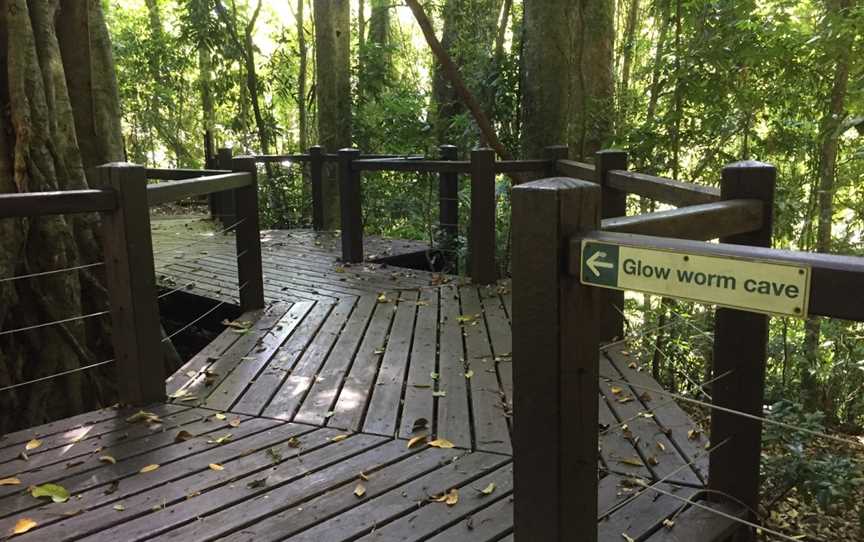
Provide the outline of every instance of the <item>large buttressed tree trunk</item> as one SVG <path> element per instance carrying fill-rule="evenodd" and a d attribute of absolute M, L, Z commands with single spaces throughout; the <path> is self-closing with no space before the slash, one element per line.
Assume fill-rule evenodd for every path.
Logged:
<path fill-rule="evenodd" d="M 316 46 L 316 83 L 319 142 L 329 152 L 351 146 L 351 97 L 350 74 L 350 5 L 348 0 L 314 0 L 314 15 Z M 339 226 L 339 193 L 336 169 L 332 163 L 325 167 L 322 189 L 324 202 L 324 228 L 336 230 Z"/>
<path fill-rule="evenodd" d="M 572 63 L 570 14 L 574 10 L 572 0 L 551 0 L 544 2 L 536 0 L 526 0 L 524 4 L 522 68 L 522 132 L 521 153 L 523 158 L 538 158 L 542 156 L 543 148 L 548 145 L 565 144 L 568 140 L 568 118 L 570 107 L 570 87 L 568 79 Z"/>
<path fill-rule="evenodd" d="M 118 98 L 110 43 L 99 0 L 64 2 L 57 0 L 0 0 L 0 167 L 0 192 L 7 193 L 88 188 L 85 170 L 100 163 L 123 159 Z M 0 279 L 101 261 L 96 217 L 86 214 L 19 220 L 0 220 Z M 112 356 L 104 316 L 0 336 L 0 387 L 71 370 Z M 7 330 L 103 311 L 108 305 L 98 275 L 87 270 L 0 282 L 0 329 Z M 0 393 L 0 412 L 15 413 L 15 417 L 0 417 L 0 433 L 14 426 L 31 425 L 96 406 L 110 395 L 100 371 L 87 371 Z"/>

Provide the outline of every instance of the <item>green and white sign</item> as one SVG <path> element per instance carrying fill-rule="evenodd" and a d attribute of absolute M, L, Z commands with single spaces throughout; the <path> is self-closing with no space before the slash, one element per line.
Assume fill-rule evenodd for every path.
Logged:
<path fill-rule="evenodd" d="M 807 314 L 810 278 L 810 268 L 787 264 L 730 257 L 699 255 L 664 249 L 649 249 L 583 239 L 581 254 L 581 280 L 583 284 L 621 290 L 630 290 L 763 313 L 805 318 Z"/>

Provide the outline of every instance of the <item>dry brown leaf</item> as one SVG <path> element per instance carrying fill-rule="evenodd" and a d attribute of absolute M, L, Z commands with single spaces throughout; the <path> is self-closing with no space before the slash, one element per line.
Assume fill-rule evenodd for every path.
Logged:
<path fill-rule="evenodd" d="M 178 432 L 178 433 L 175 437 L 174 441 L 177 443 L 189 440 L 190 439 L 194 438 L 194 435 L 189 432 L 185 430 L 182 430 Z"/>
<path fill-rule="evenodd" d="M 438 438 L 428 443 L 429 446 L 439 448 L 446 449 L 453 448 L 454 444 L 450 441 L 446 439 L 442 438 Z"/>
<path fill-rule="evenodd" d="M 485 496 L 490 495 L 494 492 L 496 488 L 496 484 L 494 482 L 490 482 L 480 493 Z"/>
<path fill-rule="evenodd" d="M 422 435 L 416 436 L 412 438 L 408 441 L 407 448 L 412 448 L 420 444 L 425 443 L 428 439 L 428 435 L 424 434 Z"/>
<path fill-rule="evenodd" d="M 210 469 L 216 471 L 223 471 L 225 467 L 221 465 L 216 463 L 212 463 L 208 465 Z"/>
<path fill-rule="evenodd" d="M 237 418 L 230 421 L 229 420 L 229 425 L 232 427 L 239 427 L 241 423 L 241 419 Z"/>
<path fill-rule="evenodd" d="M 433 497 L 433 501 L 446 503 L 449 506 L 453 506 L 458 503 L 459 497 L 458 489 L 454 488 L 449 491 L 437 497 Z"/>
<path fill-rule="evenodd" d="M 613 395 L 618 395 L 623 392 L 623 388 L 615 386 L 611 386 L 610 390 Z"/>
<path fill-rule="evenodd" d="M 160 465 L 156 464 L 150 464 L 140 469 L 139 473 L 143 473 L 141 474 L 152 472 L 158 469 Z"/>
<path fill-rule="evenodd" d="M 217 413 L 213 416 L 218 420 L 223 421 L 227 419 L 227 417 L 225 414 L 221 413 Z"/>
<path fill-rule="evenodd" d="M 12 531 L 12 534 L 15 535 L 23 534 L 29 531 L 38 525 L 35 521 L 29 518 L 20 518 L 16 523 Z"/>
<path fill-rule="evenodd" d="M 116 464 L 116 459 L 112 456 L 108 455 L 104 455 L 99 457 L 99 461 L 100 461 L 112 464 Z"/>
<path fill-rule="evenodd" d="M 359 472 L 361 473 L 358 475 L 360 479 L 364 481 L 368 481 L 370 477 L 363 472 Z"/>
<path fill-rule="evenodd" d="M 620 463 L 632 466 L 640 466 L 638 467 L 644 466 L 644 463 L 638 458 L 634 457 L 632 458 L 627 458 L 619 460 L 618 460 Z"/>
<path fill-rule="evenodd" d="M 125 506 L 122 504 L 117 504 L 113 506 L 113 508 L 114 510 L 119 511 L 121 512 L 125 510 Z"/>
<path fill-rule="evenodd" d="M 339 442 L 344 440 L 348 438 L 349 434 L 340 434 L 331 438 L 332 443 L 333 442 Z"/>
<path fill-rule="evenodd" d="M 674 528 L 675 522 L 667 518 L 663 520 L 662 524 L 665 528 L 670 529 Z"/>
<path fill-rule="evenodd" d="M 666 447 L 665 446 L 662 442 L 658 441 L 657 442 L 657 447 L 662 451 L 666 451 Z"/>
<path fill-rule="evenodd" d="M 20 479 L 16 477 L 8 477 L 10 478 L 6 478 L 0 479 L 0 486 L 13 485 L 20 485 L 21 483 Z"/>
<path fill-rule="evenodd" d="M 30 451 L 34 450 L 38 448 L 42 445 L 42 441 L 38 439 L 33 439 L 26 443 L 25 448 L 26 451 Z"/>
<path fill-rule="evenodd" d="M 362 483 L 358 483 L 355 488 L 354 491 L 354 495 L 358 497 L 358 498 L 362 498 L 365 494 L 366 493 L 366 489 L 364 485 Z"/>

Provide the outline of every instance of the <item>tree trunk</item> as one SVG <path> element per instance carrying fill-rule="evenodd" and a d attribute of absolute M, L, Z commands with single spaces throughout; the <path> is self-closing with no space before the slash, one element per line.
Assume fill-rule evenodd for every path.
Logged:
<path fill-rule="evenodd" d="M 845 104 L 849 78 L 852 43 L 850 31 L 840 35 L 836 50 L 832 54 L 834 62 L 834 70 L 829 103 L 821 124 L 821 142 L 819 158 L 818 185 L 818 213 L 816 251 L 826 253 L 831 251 L 835 188 L 836 184 L 836 166 L 841 128 L 845 115 Z M 806 408 L 813 410 L 820 407 L 818 380 L 815 375 L 819 365 L 819 349 L 821 329 L 820 321 L 816 316 L 808 319 L 805 325 L 805 356 L 807 365 L 802 372 L 802 400 Z M 839 26 L 842 22 L 843 13 L 851 6 L 851 0 L 826 0 L 827 23 Z"/>
<path fill-rule="evenodd" d="M 620 82 L 618 99 L 619 103 L 619 112 L 618 114 L 619 124 L 626 125 L 630 125 L 630 106 L 632 101 L 629 94 L 630 80 L 636 41 L 639 28 L 639 20 L 640 0 L 631 0 L 627 16 L 626 26 L 624 32 L 621 56 L 622 60 L 621 78 Z"/>
<path fill-rule="evenodd" d="M 499 66 L 504 55 L 504 44 L 507 30 L 513 5 L 513 0 L 505 0 L 502 9 L 500 22 L 497 30 L 495 44 L 495 61 L 496 66 Z"/>
<path fill-rule="evenodd" d="M 0 82 L 0 119 L 0 193 L 86 188 L 85 168 L 123 158 L 118 97 L 109 40 L 99 0 L 62 3 L 57 0 L 7 0 L 0 12 Z M 96 236 L 97 218 L 89 214 L 0 221 L 0 276 L 4 278 L 100 261 L 101 253 Z M 111 352 L 105 319 L 93 318 L 0 337 L 0 387 L 65 371 L 110 358 Z M 82 270 L 0 283 L 0 329 L 8 330 L 104 310 L 107 301 L 97 276 Z M 0 394 L 0 411 L 14 415 L 0 417 L 0 432 L 31 425 L 99 406 L 112 398 L 106 394 L 105 370 L 74 373 L 39 384 L 25 386 Z"/>
<path fill-rule="evenodd" d="M 614 29 L 614 3 L 607 0 L 578 0 L 573 12 L 573 50 L 575 55 L 572 72 L 570 145 L 572 153 L 581 159 L 592 157 L 611 137 L 614 124 L 614 72 L 613 67 Z"/>
<path fill-rule="evenodd" d="M 439 144 L 452 144 L 449 135 L 449 129 L 455 118 L 461 111 L 461 105 L 456 94 L 445 75 L 440 63 L 436 60 L 434 66 L 432 86 L 432 104 L 429 121 L 436 135 L 436 139 Z M 440 42 L 443 50 L 448 56 L 452 55 L 452 50 L 456 34 L 456 0 L 446 0 L 443 10 L 442 37 Z"/>
<path fill-rule="evenodd" d="M 348 0 L 314 0 L 314 14 L 316 33 L 316 83 L 319 142 L 331 153 L 339 149 L 351 146 L 351 97 L 350 74 L 350 5 Z M 325 229 L 339 229 L 339 189 L 335 165 L 331 163 L 325 166 L 322 185 L 324 225 Z"/>
<path fill-rule="evenodd" d="M 568 120 L 570 108 L 570 95 L 566 74 L 571 73 L 572 57 L 570 38 L 573 0 L 551 0 L 543 3 L 531 1 L 525 2 L 523 18 L 522 83 L 522 128 L 521 153 L 523 158 L 540 158 L 545 146 L 568 143 Z"/>
<path fill-rule="evenodd" d="M 300 153 L 308 151 L 308 113 L 306 105 L 308 54 L 304 23 L 304 5 L 306 0 L 298 0 L 296 15 L 298 42 L 299 65 L 297 99 L 298 115 L 298 128 L 299 130 L 298 139 Z"/>

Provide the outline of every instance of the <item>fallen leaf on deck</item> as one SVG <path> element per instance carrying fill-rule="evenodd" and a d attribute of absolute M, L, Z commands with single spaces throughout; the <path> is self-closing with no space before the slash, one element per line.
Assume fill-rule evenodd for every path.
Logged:
<path fill-rule="evenodd" d="M 446 390 L 436 390 L 438 391 L 433 391 L 432 394 L 433 397 L 445 397 L 446 395 Z"/>
<path fill-rule="evenodd" d="M 333 437 L 331 439 L 332 442 L 339 442 L 348 438 L 349 435 L 345 434 L 341 434 Z"/>
<path fill-rule="evenodd" d="M 20 485 L 21 483 L 20 479 L 16 477 L 9 477 L 11 478 L 6 478 L 0 479 L 0 486 L 13 485 Z"/>
<path fill-rule="evenodd" d="M 251 326 L 251 322 L 245 321 L 229 321 L 228 319 L 224 319 L 221 323 L 226 326 L 239 331 L 244 331 L 248 330 Z"/>
<path fill-rule="evenodd" d="M 665 445 L 661 442 L 657 441 L 659 442 L 656 443 L 658 448 L 662 451 L 665 451 L 666 449 Z"/>
<path fill-rule="evenodd" d="M 354 490 L 354 494 L 359 498 L 361 498 L 365 495 L 366 491 L 366 489 L 364 485 L 360 483 L 358 483 Z"/>
<path fill-rule="evenodd" d="M 616 386 L 612 386 L 610 389 L 611 393 L 614 395 L 618 395 L 624 390 L 621 388 Z"/>
<path fill-rule="evenodd" d="M 358 475 L 360 479 L 364 481 L 368 481 L 369 479 L 368 474 L 367 476 L 364 472 L 360 472 L 360 474 Z"/>
<path fill-rule="evenodd" d="M 665 528 L 670 529 L 675 526 L 675 522 L 667 518 L 663 520 L 662 524 Z"/>
<path fill-rule="evenodd" d="M 698 439 L 701 435 L 701 432 L 697 429 L 692 429 L 690 430 L 689 430 L 687 435 L 689 440 L 694 440 Z"/>
<path fill-rule="evenodd" d="M 119 481 L 114 480 L 103 492 L 103 494 L 108 495 L 110 495 L 116 492 L 119 488 Z"/>
<path fill-rule="evenodd" d="M 458 491 L 455 487 L 448 492 L 441 495 L 437 497 L 433 497 L 433 502 L 444 502 L 449 506 L 453 506 L 458 503 L 459 497 Z"/>
<path fill-rule="evenodd" d="M 266 476 L 265 478 L 257 479 L 251 481 L 251 482 L 247 483 L 247 487 L 251 489 L 261 488 L 266 486 Z"/>
<path fill-rule="evenodd" d="M 33 439 L 26 443 L 25 448 L 26 451 L 30 451 L 34 450 L 38 448 L 42 445 L 42 441 L 37 439 Z"/>
<path fill-rule="evenodd" d="M 49 497 L 56 503 L 61 503 L 66 502 L 69 498 L 69 492 L 63 487 L 59 485 L 50 483 L 37 486 L 33 486 L 30 488 L 31 494 L 34 498 Z"/>
<path fill-rule="evenodd" d="M 412 438 L 408 441 L 407 448 L 413 448 L 419 444 L 424 443 L 428 440 L 428 435 L 424 434 L 422 435 L 416 436 Z"/>
<path fill-rule="evenodd" d="M 223 471 L 225 467 L 221 465 L 216 463 L 212 463 L 208 465 L 211 470 L 216 471 Z"/>
<path fill-rule="evenodd" d="M 189 432 L 185 430 L 180 430 L 174 439 L 175 443 L 181 442 L 194 438 L 194 435 Z"/>
<path fill-rule="evenodd" d="M 157 423 L 161 423 L 160 417 L 154 413 L 141 410 L 126 419 L 128 423 L 144 422 L 153 424 Z"/>
<path fill-rule="evenodd" d="M 227 419 L 227 417 L 225 414 L 221 413 L 217 413 L 213 416 L 218 420 L 223 421 Z"/>
<path fill-rule="evenodd" d="M 638 467 L 644 466 L 644 464 L 640 459 L 633 457 L 635 458 L 627 458 L 619 460 L 617 461 L 620 463 L 632 466 L 640 466 Z"/>
<path fill-rule="evenodd" d="M 116 464 L 116 460 L 113 456 L 107 455 L 103 455 L 98 458 L 99 460 L 100 461 L 112 464 Z"/>
<path fill-rule="evenodd" d="M 286 444 L 291 448 L 299 448 L 301 444 L 301 441 L 296 437 L 291 437 L 287 442 Z"/>
<path fill-rule="evenodd" d="M 24 534 L 30 530 L 38 525 L 36 522 L 31 519 L 27 518 L 20 518 L 16 523 L 12 531 L 12 535 Z"/>
<path fill-rule="evenodd" d="M 485 496 L 490 495 L 495 491 L 496 487 L 495 483 L 494 482 L 490 482 L 480 493 Z"/>
<path fill-rule="evenodd" d="M 472 370 L 468 370 L 464 375 L 466 379 L 470 379 L 474 374 L 474 371 Z"/>
<path fill-rule="evenodd" d="M 446 439 L 442 438 L 438 438 L 428 443 L 429 446 L 439 448 L 446 449 L 453 448 L 454 444 L 450 441 Z"/>
<path fill-rule="evenodd" d="M 652 466 L 656 466 L 659 465 L 659 460 L 654 456 L 649 456 L 647 459 L 648 464 Z"/>
<path fill-rule="evenodd" d="M 160 465 L 156 464 L 150 464 L 140 469 L 139 473 L 143 473 L 141 474 L 152 472 L 158 469 Z"/>
<path fill-rule="evenodd" d="M 234 427 L 239 427 L 241 423 L 241 420 L 238 418 L 230 421 L 229 422 L 229 426 Z"/>
<path fill-rule="evenodd" d="M 434 380 L 437 380 L 439 377 L 440 376 L 439 373 L 435 372 L 431 372 L 433 373 L 430 373 L 430 377 Z"/>
<path fill-rule="evenodd" d="M 627 542 L 636 542 L 636 540 L 625 533 L 621 533 L 623 534 L 621 535 L 625 540 Z"/>
<path fill-rule="evenodd" d="M 390 301 L 384 293 L 378 295 L 377 300 L 378 303 L 389 303 Z"/>
<path fill-rule="evenodd" d="M 428 429 L 429 423 L 427 419 L 421 417 L 415 420 L 412 426 L 412 432 L 416 432 L 420 430 Z"/>
<path fill-rule="evenodd" d="M 475 315 L 461 315 L 457 317 L 457 321 L 460 323 L 470 323 L 475 321 L 481 315 L 477 314 L 473 314 Z"/>
<path fill-rule="evenodd" d="M 229 433 L 217 438 L 214 440 L 208 440 L 208 444 L 216 444 L 221 445 L 231 440 L 233 436 Z"/>
<path fill-rule="evenodd" d="M 121 511 L 121 512 L 125 510 L 125 506 L 122 504 L 117 504 L 113 506 L 113 509 L 117 511 Z"/>

